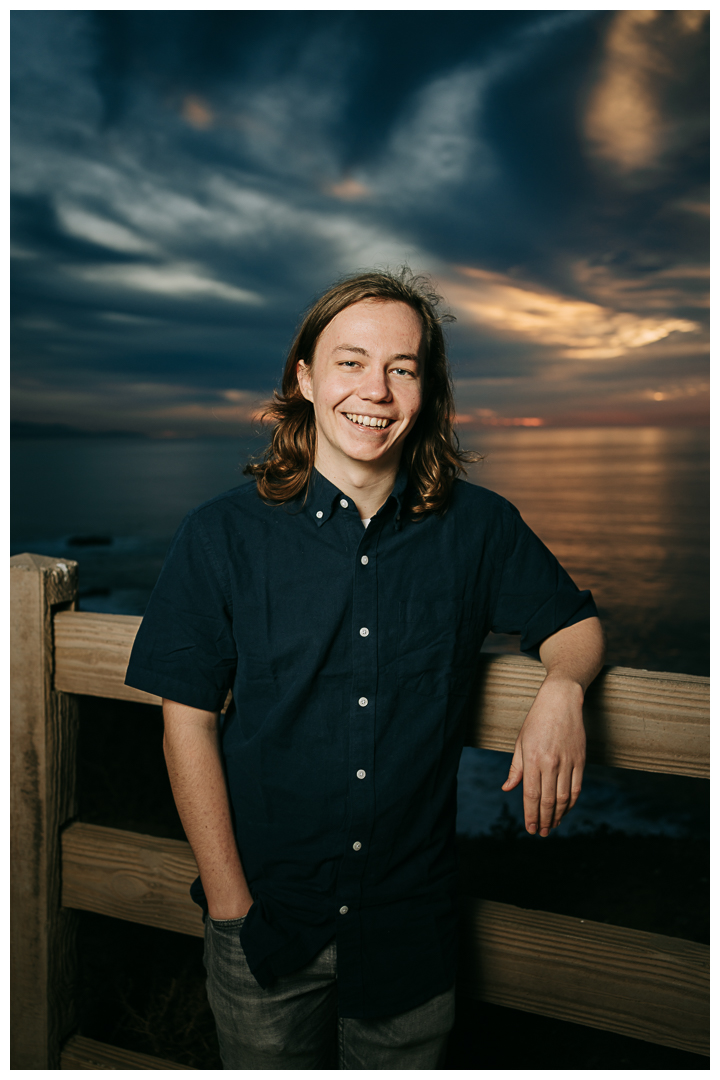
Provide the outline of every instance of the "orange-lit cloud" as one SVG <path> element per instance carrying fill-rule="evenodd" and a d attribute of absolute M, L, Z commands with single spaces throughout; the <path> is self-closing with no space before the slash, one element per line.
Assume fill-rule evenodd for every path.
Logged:
<path fill-rule="evenodd" d="M 636 310 L 667 310 L 678 306 L 704 308 L 709 307 L 709 267 L 705 265 L 689 264 L 680 264 L 653 271 L 647 271 L 633 276 L 601 263 L 593 263 L 589 260 L 581 260 L 573 265 L 573 273 L 576 281 L 583 286 L 583 290 L 601 303 L 615 307 L 630 307 Z"/>
<path fill-rule="evenodd" d="M 198 421 L 205 422 L 205 430 L 211 430 L 216 424 L 241 424 L 256 423 L 262 418 L 263 406 L 256 393 L 234 388 L 230 388 L 217 392 L 220 401 L 203 401 L 179 402 L 146 410 L 145 415 L 157 420 L 186 421 Z"/>
<path fill-rule="evenodd" d="M 698 329 L 698 325 L 685 319 L 644 317 L 628 312 L 619 312 L 600 305 L 563 296 L 499 274 L 475 268 L 459 267 L 459 271 L 469 282 L 448 281 L 443 284 L 444 294 L 453 307 L 466 313 L 473 322 L 501 335 L 556 349 L 558 357 L 566 359 L 597 360 L 619 357 L 631 350 L 661 340 L 673 332 L 687 333 Z"/>
<path fill-rule="evenodd" d="M 584 118 L 584 131 L 591 153 L 623 174 L 656 166 L 668 147 L 683 142 L 688 124 L 679 123 L 667 106 L 666 95 L 668 89 L 677 96 L 678 71 L 688 68 L 686 52 L 694 43 L 682 40 L 699 34 L 708 15 L 708 11 L 675 11 L 628 10 L 618 12 L 610 24 L 598 81 L 590 95 Z"/>
<path fill-rule="evenodd" d="M 710 214 L 710 201 L 687 199 L 681 199 L 675 204 L 677 208 L 686 212 L 709 218 Z"/>
<path fill-rule="evenodd" d="M 709 10 L 703 9 L 701 10 L 694 10 L 676 11 L 675 14 L 679 24 L 684 32 L 693 33 L 701 29 L 705 22 L 709 14 Z"/>
<path fill-rule="evenodd" d="M 255 420 L 256 409 L 248 405 L 228 405 L 200 403 L 187 403 L 160 408 L 147 412 L 146 416 L 155 419 L 192 420 L 233 422 L 246 424 Z"/>
<path fill-rule="evenodd" d="M 657 18 L 657 12 L 649 10 L 621 11 L 613 21 L 606 44 L 606 56 L 600 81 L 591 97 L 585 118 L 585 133 L 595 154 L 610 161 L 622 170 L 630 170 L 653 163 L 658 153 L 661 124 L 660 113 L 647 77 L 655 68 L 653 51 L 645 36 L 648 25 Z"/>
<path fill-rule="evenodd" d="M 461 413 L 456 415 L 455 421 L 457 425 L 462 426 L 472 425 L 477 426 L 510 427 L 539 427 L 544 425 L 545 421 L 538 417 L 508 417 L 500 415 L 492 409 L 486 408 L 477 408 L 468 413 Z"/>
<path fill-rule="evenodd" d="M 354 201 L 366 198 L 370 195 L 370 190 L 367 186 L 351 177 L 348 177 L 343 180 L 327 186 L 325 189 L 327 193 L 338 199 L 349 201 Z"/>
<path fill-rule="evenodd" d="M 663 401 L 677 401 L 682 399 L 707 397 L 709 393 L 709 383 L 705 382 L 679 384 L 678 383 L 662 384 L 658 387 L 642 391 L 642 397 L 658 402 Z"/>
<path fill-rule="evenodd" d="M 224 399 L 232 402 L 243 408 L 246 415 L 246 419 L 254 423 L 261 422 L 265 413 L 266 407 L 263 403 L 259 403 L 256 396 L 251 394 L 247 391 L 235 389 L 226 389 L 221 395 Z"/>
<path fill-rule="evenodd" d="M 214 113 L 206 103 L 198 97 L 193 95 L 188 95 L 183 99 L 181 113 L 184 119 L 193 127 L 200 130 L 206 130 L 212 127 L 215 119 Z"/>

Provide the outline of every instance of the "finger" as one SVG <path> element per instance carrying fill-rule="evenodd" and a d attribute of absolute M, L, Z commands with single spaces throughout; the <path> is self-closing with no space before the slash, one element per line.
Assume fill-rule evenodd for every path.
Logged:
<path fill-rule="evenodd" d="M 515 788 L 521 781 L 523 774 L 523 767 L 522 750 L 519 742 L 516 746 L 510 767 L 508 777 L 502 786 L 502 790 L 509 791 Z"/>
<path fill-rule="evenodd" d="M 583 766 L 573 768 L 570 795 L 569 810 L 576 804 L 582 789 L 583 773 Z"/>
<path fill-rule="evenodd" d="M 549 833 L 552 826 L 555 814 L 557 795 L 557 771 L 542 773 L 541 778 L 540 815 L 539 830 L 539 835 L 546 837 Z"/>
<path fill-rule="evenodd" d="M 541 783 L 539 770 L 535 769 L 524 776 L 523 791 L 523 801 L 526 831 L 532 835 L 537 833 L 540 820 Z"/>
<path fill-rule="evenodd" d="M 572 769 L 567 767 L 559 772 L 557 780 L 556 791 L 555 810 L 552 823 L 552 827 L 557 827 L 565 813 L 569 810 L 571 799 Z"/>

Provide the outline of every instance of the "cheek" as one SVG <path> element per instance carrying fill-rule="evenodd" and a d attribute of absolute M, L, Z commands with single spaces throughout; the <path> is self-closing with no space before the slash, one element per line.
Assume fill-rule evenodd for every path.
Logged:
<path fill-rule="evenodd" d="M 421 395 L 417 395 L 411 403 L 408 403 L 408 407 L 407 414 L 410 420 L 413 422 L 417 419 L 422 407 L 422 399 Z"/>

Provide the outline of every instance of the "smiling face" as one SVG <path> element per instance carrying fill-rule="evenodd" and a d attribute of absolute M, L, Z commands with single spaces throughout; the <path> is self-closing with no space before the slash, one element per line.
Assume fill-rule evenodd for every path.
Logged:
<path fill-rule="evenodd" d="M 340 475 L 348 468 L 363 463 L 373 469 L 399 466 L 403 443 L 416 421 L 421 405 L 422 324 L 419 315 L 404 302 L 365 300 L 345 308 L 331 320 L 318 339 L 312 364 L 298 363 L 297 374 L 301 393 L 314 404 L 317 435 L 316 465 L 322 473 Z"/>

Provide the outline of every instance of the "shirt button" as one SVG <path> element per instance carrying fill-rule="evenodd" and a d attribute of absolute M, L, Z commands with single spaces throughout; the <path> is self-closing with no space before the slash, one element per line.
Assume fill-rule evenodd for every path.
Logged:
<path fill-rule="evenodd" d="M 344 915 L 348 913 L 349 909 L 347 906 L 343 905 L 339 910 L 340 915 Z"/>
<path fill-rule="evenodd" d="M 361 561 L 362 565 L 367 565 L 369 561 L 368 556 L 364 555 L 361 557 Z"/>
<path fill-rule="evenodd" d="M 369 629 L 365 627 L 364 627 L 359 630 L 361 637 L 367 637 L 369 634 Z"/>
<path fill-rule="evenodd" d="M 353 850 L 358 851 L 360 850 L 362 846 L 361 842 L 357 841 L 353 843 Z"/>
<path fill-rule="evenodd" d="M 365 778 L 366 774 L 365 770 L 361 769 L 357 771 L 356 776 L 360 779 L 361 779 Z"/>
<path fill-rule="evenodd" d="M 321 511 L 317 511 L 316 513 L 316 517 L 320 520 L 323 516 L 323 512 Z"/>
<path fill-rule="evenodd" d="M 349 504 L 347 500 L 345 499 L 340 499 L 340 504 L 342 508 L 347 508 Z"/>
<path fill-rule="evenodd" d="M 368 699 L 364 697 L 362 697 L 358 700 L 358 704 L 362 707 L 364 707 L 368 705 Z"/>

